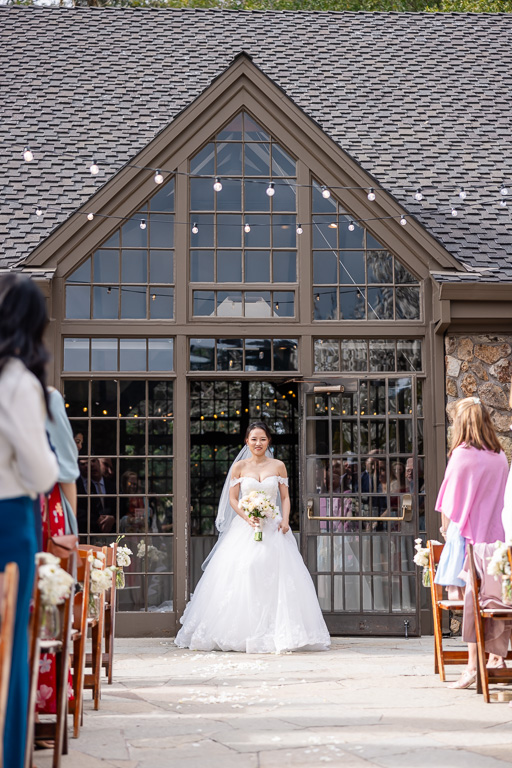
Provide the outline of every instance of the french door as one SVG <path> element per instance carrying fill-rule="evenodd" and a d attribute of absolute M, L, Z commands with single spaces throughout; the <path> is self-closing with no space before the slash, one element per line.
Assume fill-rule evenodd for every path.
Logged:
<path fill-rule="evenodd" d="M 302 526 L 303 554 L 316 586 L 320 604 L 330 631 L 335 634 L 360 635 L 413 635 L 419 633 L 417 568 L 413 563 L 414 543 L 419 527 L 419 516 L 425 513 L 424 486 L 422 380 L 414 375 L 389 377 L 356 377 L 305 385 L 302 447 L 304 460 L 302 476 L 303 521 Z"/>

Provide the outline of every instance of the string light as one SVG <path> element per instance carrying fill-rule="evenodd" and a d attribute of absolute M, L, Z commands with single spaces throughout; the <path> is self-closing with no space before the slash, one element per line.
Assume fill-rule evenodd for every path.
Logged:
<path fill-rule="evenodd" d="M 213 186 L 213 188 L 215 192 L 219 192 L 222 191 L 223 186 L 219 178 L 220 177 L 216 177 Z"/>
<path fill-rule="evenodd" d="M 109 294 L 110 295 L 112 291 L 112 290 L 111 286 L 108 286 L 107 290 L 107 294 Z"/>
<path fill-rule="evenodd" d="M 87 213 L 87 218 L 90 222 L 91 221 L 94 219 L 94 215 L 93 213 L 89 213 L 88 215 Z"/>
<path fill-rule="evenodd" d="M 501 199 L 499 204 L 501 208 L 506 208 L 507 206 L 507 201 L 505 199 Z"/>
<path fill-rule="evenodd" d="M 247 222 L 244 227 L 244 231 L 245 233 L 249 233 L 251 230 L 251 228 L 249 224 Z"/>
<path fill-rule="evenodd" d="M 407 220 L 406 220 L 405 216 L 402 215 L 400 219 L 400 225 L 405 226 L 407 224 Z"/>
<path fill-rule="evenodd" d="M 461 200 L 465 200 L 467 196 L 467 194 L 464 188 L 462 186 L 459 192 L 459 197 Z"/>
<path fill-rule="evenodd" d="M 415 200 L 420 201 L 423 199 L 423 195 L 421 189 L 422 188 L 418 188 L 414 196 Z"/>
<path fill-rule="evenodd" d="M 336 222 L 332 222 L 328 224 L 328 227 L 332 229 L 337 229 L 338 226 Z"/>
<path fill-rule="evenodd" d="M 146 224 L 146 220 L 144 219 L 143 218 L 140 222 L 140 228 L 141 230 L 145 230 L 147 225 Z"/>
<path fill-rule="evenodd" d="M 275 193 L 275 186 L 274 182 L 269 182 L 268 186 L 266 190 L 266 194 L 270 197 L 273 197 Z"/>
<path fill-rule="evenodd" d="M 296 229 L 297 236 L 303 234 L 303 229 L 301 224 L 299 223 Z"/>
<path fill-rule="evenodd" d="M 192 233 L 195 234 L 193 235 L 198 234 L 199 230 L 196 222 L 194 222 L 192 228 Z"/>
<path fill-rule="evenodd" d="M 355 230 L 355 225 L 353 221 L 350 221 L 348 225 L 348 230 L 352 232 Z"/>
<path fill-rule="evenodd" d="M 161 169 L 157 169 L 154 176 L 154 182 L 157 184 L 162 184 L 164 180 L 164 178 L 160 170 Z"/>
<path fill-rule="evenodd" d="M 367 197 L 369 201 L 374 201 L 376 198 L 376 196 L 373 188 L 370 188 L 368 192 Z"/>
<path fill-rule="evenodd" d="M 97 161 L 93 160 L 89 168 L 91 175 L 97 175 L 99 172 L 99 167 L 96 162 Z"/>
<path fill-rule="evenodd" d="M 503 196 L 509 195 L 508 194 L 509 190 L 505 183 L 503 183 L 500 191 Z"/>
<path fill-rule="evenodd" d="M 38 217 L 42 217 L 43 213 L 43 211 L 39 208 L 36 209 L 36 214 Z"/>
<path fill-rule="evenodd" d="M 323 186 L 321 191 L 323 199 L 328 199 L 331 197 L 331 193 L 329 189 L 325 186 Z"/>
<path fill-rule="evenodd" d="M 28 146 L 24 149 L 23 155 L 24 161 L 29 162 L 33 161 L 34 157 L 32 152 Z"/>
<path fill-rule="evenodd" d="M 156 294 L 152 294 L 152 301 L 155 301 L 156 299 Z"/>
<path fill-rule="evenodd" d="M 453 217 L 457 217 L 458 216 L 458 212 L 456 208 L 454 206 L 451 210 L 451 214 Z"/>

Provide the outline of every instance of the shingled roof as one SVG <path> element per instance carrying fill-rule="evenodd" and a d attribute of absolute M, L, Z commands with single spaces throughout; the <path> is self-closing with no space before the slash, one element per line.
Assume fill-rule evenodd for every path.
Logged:
<path fill-rule="evenodd" d="M 504 180 L 512 186 L 512 14 L 440 14 L 261 12 L 210 10 L 111 9 L 0 8 L 1 155 L 0 266 L 20 265 L 34 248 L 146 145 L 219 76 L 242 50 L 310 117 L 388 191 L 471 272 L 457 274 L 456 280 L 512 281 L 512 222 L 510 208 L 499 208 L 500 188 Z M 103 160 L 101 173 L 93 178 L 86 169 L 93 157 Z M 35 149 L 36 160 L 28 165 L 21 159 L 25 144 Z M 417 203 L 412 196 L 421 185 L 426 199 Z M 49 207 L 42 219 L 35 217 L 36 206 Z M 461 184 L 469 194 L 462 204 L 457 195 Z M 452 217 L 450 207 L 456 201 L 460 216 Z M 445 273 L 438 280 L 454 279 Z"/>

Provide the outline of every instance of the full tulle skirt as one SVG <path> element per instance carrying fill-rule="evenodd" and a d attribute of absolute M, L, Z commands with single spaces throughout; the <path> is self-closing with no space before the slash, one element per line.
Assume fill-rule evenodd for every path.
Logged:
<path fill-rule="evenodd" d="M 275 653 L 297 650 L 326 651 L 330 645 L 330 637 L 321 612 L 313 582 L 298 550 L 296 541 L 291 531 L 283 535 L 278 529 L 279 520 L 264 522 L 262 542 L 254 541 L 254 530 L 238 516 L 222 537 L 181 619 L 183 625 L 174 641 L 179 647 L 208 651 L 214 650 L 253 653 Z"/>

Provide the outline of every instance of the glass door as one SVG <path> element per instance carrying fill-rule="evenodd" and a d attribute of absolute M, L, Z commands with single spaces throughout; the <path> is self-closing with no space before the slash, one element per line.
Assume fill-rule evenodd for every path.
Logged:
<path fill-rule="evenodd" d="M 304 556 L 316 586 L 320 603 L 330 631 L 336 634 L 413 635 L 419 632 L 417 569 L 413 562 L 415 538 L 420 527 L 419 518 L 424 512 L 422 380 L 411 375 L 385 378 L 353 378 L 320 385 L 306 385 L 303 445 L 305 460 L 304 484 L 303 535 Z"/>

